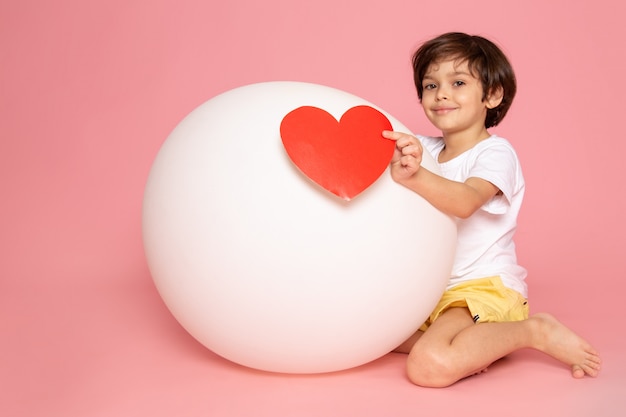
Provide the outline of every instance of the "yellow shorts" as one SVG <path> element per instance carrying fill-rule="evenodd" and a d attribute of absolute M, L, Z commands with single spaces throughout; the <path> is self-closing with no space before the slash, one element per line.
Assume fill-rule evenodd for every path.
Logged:
<path fill-rule="evenodd" d="M 449 308 L 458 307 L 464 307 L 468 308 L 475 322 L 494 322 L 517 321 L 527 319 L 529 314 L 529 308 L 527 299 L 517 292 L 504 286 L 499 276 L 477 279 L 462 283 L 444 292 L 439 302 L 425 323 L 420 327 L 420 331 L 425 331 L 439 316 Z"/>

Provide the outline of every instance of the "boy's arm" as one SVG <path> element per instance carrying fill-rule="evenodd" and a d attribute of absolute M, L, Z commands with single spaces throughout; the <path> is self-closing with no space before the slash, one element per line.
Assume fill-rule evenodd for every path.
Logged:
<path fill-rule="evenodd" d="M 499 192 L 498 188 L 488 181 L 473 177 L 468 179 L 463 183 L 446 179 L 420 166 L 423 151 L 422 146 L 418 139 L 409 135 L 384 132 L 383 136 L 390 139 L 396 140 L 396 148 L 390 164 L 391 175 L 394 180 L 417 193 L 428 201 L 435 207 L 446 214 L 466 219 Z"/>
<path fill-rule="evenodd" d="M 491 183 L 485 180 L 478 178 L 470 178 L 463 183 L 450 180 L 433 173 L 425 168 L 419 168 L 415 174 L 409 177 L 397 178 L 393 175 L 395 169 L 392 164 L 391 170 L 393 178 L 399 183 L 414 191 L 428 201 L 435 207 L 446 214 L 461 218 L 468 218 L 491 198 L 496 195 L 499 189 Z"/>

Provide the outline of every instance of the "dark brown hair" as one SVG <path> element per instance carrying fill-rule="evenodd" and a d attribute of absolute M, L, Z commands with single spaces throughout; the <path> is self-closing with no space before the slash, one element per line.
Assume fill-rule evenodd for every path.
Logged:
<path fill-rule="evenodd" d="M 457 32 L 451 32 L 439 36 L 424 43 L 413 55 L 414 80 L 418 96 L 421 102 L 423 90 L 422 81 L 430 65 L 448 59 L 452 59 L 462 62 L 467 62 L 469 70 L 481 81 L 483 90 L 483 100 L 487 98 L 489 93 L 502 89 L 503 99 L 497 107 L 488 109 L 484 127 L 489 128 L 501 122 L 511 105 L 516 92 L 516 78 L 510 62 L 502 51 L 492 42 L 480 36 L 475 36 Z"/>

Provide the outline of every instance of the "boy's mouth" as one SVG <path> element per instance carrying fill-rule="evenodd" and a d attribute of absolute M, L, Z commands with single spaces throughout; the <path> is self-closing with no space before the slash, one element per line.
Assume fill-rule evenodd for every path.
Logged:
<path fill-rule="evenodd" d="M 456 109 L 453 107 L 434 107 L 436 108 L 432 108 L 432 111 L 437 114 L 446 114 Z"/>

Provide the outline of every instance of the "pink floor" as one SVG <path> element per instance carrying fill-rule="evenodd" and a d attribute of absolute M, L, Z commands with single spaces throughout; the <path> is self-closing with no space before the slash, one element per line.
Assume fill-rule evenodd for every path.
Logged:
<path fill-rule="evenodd" d="M 626 343 L 623 306 L 626 235 L 624 179 L 623 98 L 626 60 L 621 52 L 626 34 L 621 3 L 613 0 L 586 2 L 531 0 L 503 5 L 502 0 L 453 0 L 439 4 L 416 1 L 321 0 L 314 2 L 237 0 L 229 1 L 179 0 L 29 0 L 0 3 L 0 417 L 252 416 L 593 416 L 626 416 Z M 141 202 L 147 175 L 158 149 L 176 124 L 199 104 L 224 91 L 254 82 L 289 80 L 319 83 L 348 91 L 380 106 L 417 133 L 430 134 L 414 94 L 408 57 L 419 41 L 449 29 L 484 34 L 504 45 L 518 75 L 519 91 L 508 117 L 494 132 L 510 139 L 520 154 L 528 187 L 517 240 L 521 263 L 529 270 L 531 312 L 550 311 L 599 349 L 605 365 L 598 379 L 573 380 L 566 367 L 534 351 L 519 351 L 491 366 L 488 372 L 444 389 L 423 389 L 410 384 L 404 374 L 404 356 L 394 353 L 355 369 L 325 375 L 280 375 L 246 369 L 216 356 L 189 336 L 166 309 L 153 284 L 144 257 L 141 234 Z"/>
<path fill-rule="evenodd" d="M 390 354 L 369 364 L 348 371 L 319 375 L 281 375 L 247 369 L 218 357 L 193 340 L 174 320 L 165 308 L 144 270 L 128 276 L 128 284 L 91 286 L 71 290 L 43 284 L 37 288 L 14 287 L 3 290 L 0 311 L 3 331 L 0 386 L 0 408 L 5 416 L 341 416 L 426 415 L 513 416 L 619 416 L 626 408 L 624 385 L 626 368 L 624 336 L 607 331 L 610 325 L 623 328 L 622 321 L 616 318 L 600 327 L 580 314 L 576 319 L 562 311 L 561 318 L 594 341 L 604 358 L 604 371 L 597 379 L 573 380 L 565 367 L 533 351 L 521 351 L 493 365 L 486 374 L 470 378 L 446 389 L 426 389 L 410 385 L 403 372 L 404 355 Z"/>

